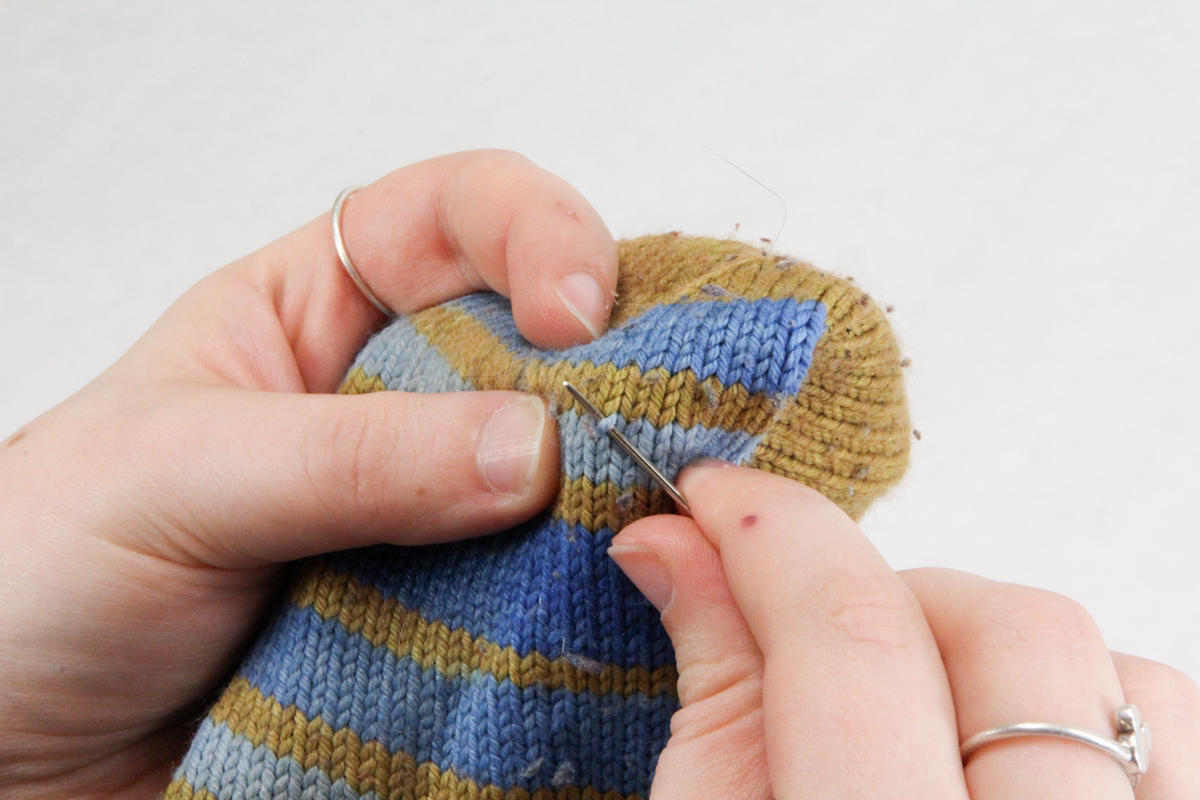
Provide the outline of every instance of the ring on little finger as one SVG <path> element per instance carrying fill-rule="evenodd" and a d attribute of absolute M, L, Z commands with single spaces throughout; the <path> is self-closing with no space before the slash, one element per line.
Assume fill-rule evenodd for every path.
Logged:
<path fill-rule="evenodd" d="M 1150 732 L 1141 719 L 1140 713 L 1136 705 L 1121 705 L 1114 713 L 1115 740 L 1072 726 L 1043 723 L 1025 723 L 1002 726 L 982 731 L 968 738 L 961 746 L 960 750 L 964 766 L 975 752 L 983 746 L 1001 740 L 1025 736 L 1037 736 L 1062 738 L 1088 745 L 1105 752 L 1120 762 L 1124 768 L 1132 786 L 1136 787 L 1141 777 L 1148 769 L 1151 744 Z"/>

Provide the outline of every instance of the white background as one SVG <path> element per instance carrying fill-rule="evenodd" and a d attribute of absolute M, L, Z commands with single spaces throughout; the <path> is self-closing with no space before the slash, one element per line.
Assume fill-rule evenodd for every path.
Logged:
<path fill-rule="evenodd" d="M 1166 661 L 1200 678 L 1200 414 L 1200 6 L 1162 2 L 934 4 L 756 3 L 224 4 L 0 2 L 0 437 L 62 400 L 113 361 L 187 287 L 203 275 L 323 213 L 341 188 L 435 154 L 483 146 L 517 149 L 577 185 L 621 238 L 674 229 L 700 234 L 774 237 L 783 217 L 779 201 L 710 152 L 709 146 L 767 184 L 786 200 L 787 219 L 777 249 L 854 278 L 893 313 L 909 357 L 913 422 L 922 432 L 906 482 L 868 514 L 863 525 L 894 566 L 944 565 L 1061 591 L 1086 603 L 1113 647 Z"/>

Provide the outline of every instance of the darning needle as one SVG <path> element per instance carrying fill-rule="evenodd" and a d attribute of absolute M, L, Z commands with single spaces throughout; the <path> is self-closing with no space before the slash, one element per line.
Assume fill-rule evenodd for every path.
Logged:
<path fill-rule="evenodd" d="M 607 430 L 608 436 L 619 445 L 662 486 L 667 493 L 686 510 L 690 512 L 690 508 L 680 491 L 652 461 L 640 451 L 624 433 L 613 427 Z M 603 414 L 572 384 L 568 381 L 564 381 L 563 385 L 582 406 L 594 417 L 598 420 L 604 420 Z"/>

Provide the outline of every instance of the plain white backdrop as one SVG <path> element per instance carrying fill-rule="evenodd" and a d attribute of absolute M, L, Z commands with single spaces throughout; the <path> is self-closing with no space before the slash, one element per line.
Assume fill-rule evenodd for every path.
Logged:
<path fill-rule="evenodd" d="M 765 183 L 786 200 L 787 218 L 776 249 L 853 278 L 888 305 L 912 363 L 909 385 L 918 440 L 905 483 L 866 516 L 863 526 L 895 568 L 939 564 L 1059 591 L 1082 601 L 1096 617 L 1111 647 L 1168 662 L 1200 678 L 1200 357 L 1200 5 L 1179 3 L 504 3 L 500 4 L 31 2 L 0 3 L 0 438 L 85 385 L 126 349 L 179 294 L 200 277 L 326 211 L 340 189 L 432 155 L 480 146 L 516 149 L 579 187 L 620 238 L 670 230 L 745 238 L 774 237 L 783 219 L 779 201 L 712 153 L 710 147 Z"/>

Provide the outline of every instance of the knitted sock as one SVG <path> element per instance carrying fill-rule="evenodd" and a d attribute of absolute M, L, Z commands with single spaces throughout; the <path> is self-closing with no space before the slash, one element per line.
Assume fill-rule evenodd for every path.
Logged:
<path fill-rule="evenodd" d="M 910 435 L 898 347 L 882 311 L 859 288 L 811 267 L 733 242 L 669 234 L 622 242 L 617 302 L 608 333 L 592 343 L 554 352 L 536 350 L 518 334 L 507 299 L 479 293 L 395 321 L 362 349 L 341 390 L 345 393 L 397 390 L 427 392 L 517 389 L 548 397 L 559 424 L 563 471 L 558 499 L 545 514 L 503 534 L 460 543 L 408 548 L 383 546 L 306 561 L 287 599 L 202 725 L 167 794 L 168 798 L 645 798 L 678 701 L 673 651 L 656 613 L 605 554 L 612 535 L 637 517 L 674 510 L 669 497 L 601 432 L 617 425 L 670 476 L 703 454 L 789 476 L 820 490 L 856 518 L 905 471 Z M 608 416 L 596 425 L 561 387 L 571 380 Z"/>

